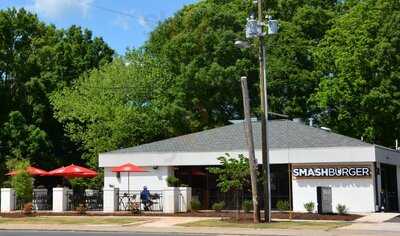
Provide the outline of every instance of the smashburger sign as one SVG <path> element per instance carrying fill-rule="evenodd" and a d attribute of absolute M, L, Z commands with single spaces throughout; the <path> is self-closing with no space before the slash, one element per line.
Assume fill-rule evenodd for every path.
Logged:
<path fill-rule="evenodd" d="M 292 173 L 293 177 L 298 178 L 362 178 L 369 177 L 372 175 L 370 166 L 294 166 L 292 169 Z"/>

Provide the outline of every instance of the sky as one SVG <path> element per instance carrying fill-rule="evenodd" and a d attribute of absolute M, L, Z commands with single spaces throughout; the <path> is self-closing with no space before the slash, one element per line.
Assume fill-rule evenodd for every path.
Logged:
<path fill-rule="evenodd" d="M 198 0 L 0 0 L 0 9 L 5 9 L 9 7 L 24 8 L 36 13 L 42 21 L 56 25 L 59 28 L 67 28 L 74 24 L 90 29 L 95 36 L 102 37 L 108 44 L 111 48 L 115 49 L 118 54 L 124 54 L 127 48 L 136 48 L 141 46 L 148 38 L 149 34 L 157 25 L 161 21 L 171 16 L 185 5 L 196 2 Z"/>

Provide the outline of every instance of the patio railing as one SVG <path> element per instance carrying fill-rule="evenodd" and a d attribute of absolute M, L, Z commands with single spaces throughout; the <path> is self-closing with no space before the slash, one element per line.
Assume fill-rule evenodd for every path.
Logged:
<path fill-rule="evenodd" d="M 132 206 L 136 205 L 139 206 L 140 204 L 140 210 L 145 211 L 143 210 L 156 211 L 163 211 L 163 190 L 150 190 L 151 200 L 152 204 L 149 204 L 147 209 L 144 208 L 146 208 L 145 204 L 140 198 L 141 191 L 139 190 L 119 190 L 119 194 L 118 203 L 119 211 L 127 211 L 131 210 Z"/>
<path fill-rule="evenodd" d="M 103 192 L 99 190 L 89 189 L 83 190 L 85 191 L 69 190 L 67 192 L 67 210 L 69 211 L 73 211 L 77 210 L 78 207 L 84 207 L 86 210 L 91 211 L 99 211 L 103 210 Z"/>
<path fill-rule="evenodd" d="M 32 206 L 33 210 L 44 210 L 49 211 L 47 210 L 52 210 L 52 191 L 50 191 L 46 189 L 34 189 L 33 191 Z"/>

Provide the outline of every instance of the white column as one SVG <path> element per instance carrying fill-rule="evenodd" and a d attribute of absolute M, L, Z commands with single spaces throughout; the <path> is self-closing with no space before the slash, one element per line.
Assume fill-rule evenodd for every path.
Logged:
<path fill-rule="evenodd" d="M 119 199 L 119 189 L 117 188 L 104 188 L 103 191 L 103 212 L 107 212 L 111 213 L 117 211 L 118 211 Z"/>
<path fill-rule="evenodd" d="M 61 187 L 59 188 L 53 188 L 53 212 L 63 212 L 67 210 L 68 197 L 67 194 L 68 188 L 65 188 Z"/>
<path fill-rule="evenodd" d="M 15 190 L 11 188 L 1 188 L 1 202 L 0 211 L 3 212 L 10 212 L 15 210 L 16 201 L 16 197 Z"/>
<path fill-rule="evenodd" d="M 178 192 L 177 188 L 173 187 L 169 187 L 165 189 L 164 188 L 163 199 L 163 212 L 166 213 L 175 213 L 177 210 L 177 205 L 178 207 L 177 200 Z"/>
<path fill-rule="evenodd" d="M 179 201 L 178 210 L 180 212 L 187 212 L 191 210 L 191 201 L 192 191 L 191 187 L 180 187 L 178 188 L 179 192 L 178 201 Z"/>

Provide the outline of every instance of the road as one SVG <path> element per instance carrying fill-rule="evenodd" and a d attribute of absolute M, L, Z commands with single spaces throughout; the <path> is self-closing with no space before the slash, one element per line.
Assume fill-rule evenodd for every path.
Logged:
<path fill-rule="evenodd" d="M 172 233 L 145 233 L 125 232 L 107 232 L 101 233 L 103 232 L 79 232 L 57 231 L 6 231 L 0 230 L 0 236 L 176 236 L 199 236 L 212 235 L 210 234 L 194 234 Z"/>

